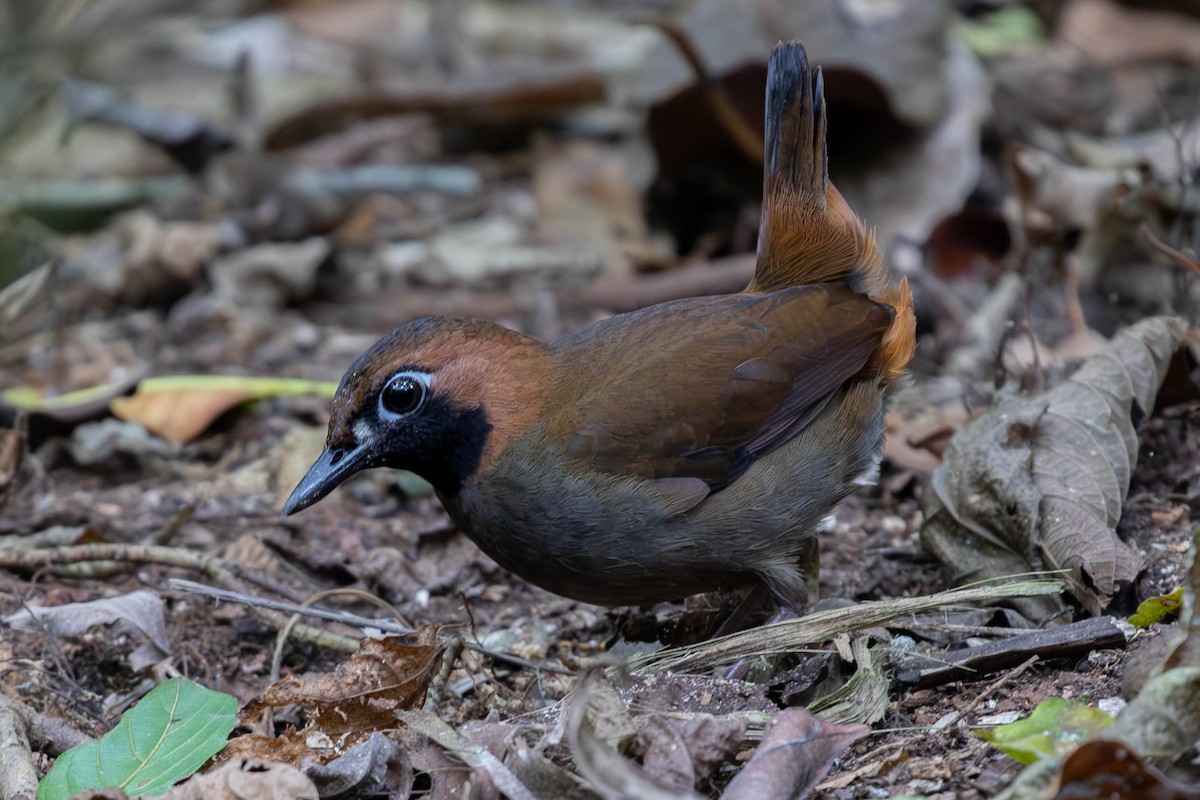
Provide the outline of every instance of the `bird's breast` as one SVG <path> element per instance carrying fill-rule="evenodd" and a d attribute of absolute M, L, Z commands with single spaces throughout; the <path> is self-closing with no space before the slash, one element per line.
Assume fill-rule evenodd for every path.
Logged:
<path fill-rule="evenodd" d="M 878 389 L 869 385 L 842 391 L 814 421 L 785 444 L 762 456 L 737 481 L 680 512 L 680 486 L 634 476 L 595 472 L 571 463 L 535 438 L 516 442 L 499 455 L 494 469 L 472 477 L 459 492 L 442 500 L 461 529 L 496 563 L 544 589 L 582 601 L 604 605 L 628 605 L 677 599 L 691 594 L 744 584 L 763 574 L 791 574 L 805 537 L 814 535 L 822 517 L 854 488 L 854 481 L 877 462 L 882 431 L 882 406 Z"/>

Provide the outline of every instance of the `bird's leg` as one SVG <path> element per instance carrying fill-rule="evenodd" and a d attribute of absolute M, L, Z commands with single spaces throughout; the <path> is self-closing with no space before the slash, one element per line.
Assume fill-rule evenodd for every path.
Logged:
<path fill-rule="evenodd" d="M 815 535 L 804 537 L 798 556 L 798 566 L 803 577 L 803 588 L 792 597 L 780 602 L 777 608 L 762 625 L 803 617 L 819 597 L 819 540 Z M 767 592 L 766 584 L 758 580 L 712 636 L 715 638 L 737 632 L 746 628 L 746 621 L 761 604 Z"/>
<path fill-rule="evenodd" d="M 797 618 L 805 615 L 811 607 L 817 603 L 820 597 L 819 573 L 820 563 L 819 537 L 815 533 L 803 539 L 799 556 L 800 562 L 800 567 L 804 580 L 804 596 L 782 605 L 777 614 L 790 606 L 794 612 L 791 616 L 785 616 L 778 619 L 771 618 L 772 622 L 792 618 Z"/>
<path fill-rule="evenodd" d="M 799 555 L 799 566 L 804 579 L 802 592 L 781 603 L 762 625 L 768 625 L 804 616 L 814 601 L 819 597 L 819 541 L 815 535 L 804 538 Z M 713 636 L 714 638 L 741 630 L 745 627 L 746 618 L 760 604 L 767 590 L 766 583 L 757 582 Z M 726 671 L 725 678 L 732 680 L 744 680 L 753 662 L 747 659 L 741 659 Z"/>
<path fill-rule="evenodd" d="M 760 606 L 767 592 L 766 585 L 760 581 L 754 583 L 750 589 L 727 618 L 722 623 L 711 638 L 717 638 L 740 631 L 748 627 L 746 623 L 751 614 Z"/>

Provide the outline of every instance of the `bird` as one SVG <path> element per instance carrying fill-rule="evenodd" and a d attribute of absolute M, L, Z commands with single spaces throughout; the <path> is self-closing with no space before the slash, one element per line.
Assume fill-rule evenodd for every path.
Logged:
<path fill-rule="evenodd" d="M 487 321 L 431 316 L 407 322 L 380 339 L 352 364 L 336 389 L 324 450 L 282 507 L 285 517 L 313 505 L 358 471 L 381 467 L 411 470 L 430 482 L 453 522 L 497 564 L 533 584 L 573 600 L 610 607 L 672 601 L 715 590 L 740 589 L 802 615 L 815 598 L 818 540 L 831 509 L 858 487 L 877 480 L 885 432 L 884 408 L 915 352 L 915 320 L 908 282 L 889 271 L 870 231 L 828 179 L 826 109 L 821 69 L 812 66 L 800 41 L 776 44 L 768 64 L 764 143 L 764 185 L 755 274 L 740 293 L 673 300 L 609 317 L 545 342 Z"/>

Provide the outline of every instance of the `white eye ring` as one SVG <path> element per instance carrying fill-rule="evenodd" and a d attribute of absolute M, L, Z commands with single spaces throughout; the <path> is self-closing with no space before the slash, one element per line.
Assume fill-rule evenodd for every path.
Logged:
<path fill-rule="evenodd" d="M 421 410 L 427 398 L 431 379 L 430 373 L 413 370 L 406 370 L 397 373 L 391 377 L 379 395 L 379 406 L 381 415 L 393 418 L 401 418 L 413 415 Z"/>

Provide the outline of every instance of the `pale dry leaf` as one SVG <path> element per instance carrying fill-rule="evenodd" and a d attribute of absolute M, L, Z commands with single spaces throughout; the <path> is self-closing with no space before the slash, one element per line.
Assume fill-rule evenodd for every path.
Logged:
<path fill-rule="evenodd" d="M 157 436 L 177 444 L 186 443 L 196 438 L 223 414 L 247 401 L 287 395 L 308 394 L 332 397 L 336 383 L 285 378 L 226 375 L 181 375 L 155 377 L 139 381 L 133 396 L 115 396 L 109 403 L 110 411 L 121 420 L 138 423 Z"/>
<path fill-rule="evenodd" d="M 1009 152 L 1008 162 L 1020 202 L 1026 214 L 1024 224 L 1036 227 L 1047 224 L 1069 229 L 1078 228 L 1086 231 L 1095 230 L 1118 193 L 1141 184 L 1141 179 L 1135 169 L 1100 169 L 1076 166 L 1065 162 L 1053 155 L 1027 146 L 1013 146 Z"/>
<path fill-rule="evenodd" d="M 122 420 L 138 422 L 152 433 L 176 444 L 188 443 L 200 435 L 220 416 L 252 397 L 247 392 L 233 389 L 178 392 L 137 393 L 132 396 L 114 398 L 110 405 L 113 414 Z"/>
<path fill-rule="evenodd" d="M 76 637 L 93 628 L 103 625 L 111 625 L 115 634 L 133 634 L 144 643 L 130 654 L 131 664 L 136 671 L 162 660 L 171 653 L 172 645 L 166 626 L 164 602 L 158 594 L 149 590 L 140 590 L 124 595 L 83 602 L 44 607 L 28 607 L 5 618 L 4 622 L 19 630 L 43 630 L 54 636 Z"/>
<path fill-rule="evenodd" d="M 663 783 L 684 790 L 711 783 L 719 769 L 735 760 L 736 755 L 744 746 L 750 719 L 746 715 L 676 714 L 649 713 L 635 718 L 639 739 L 644 748 L 642 760 L 645 771 Z"/>
<path fill-rule="evenodd" d="M 1141 9 L 1110 0 L 1072 0 L 1063 10 L 1059 22 L 1057 36 L 1067 51 L 1091 65 L 1110 67 L 1170 62 L 1189 63 L 1200 67 L 1200 23 L 1188 16 L 1163 10 Z"/>
<path fill-rule="evenodd" d="M 933 474 L 926 500 L 922 542 L 964 579 L 973 580 L 1048 568 L 1068 570 L 1072 592 L 1088 611 L 1098 615 L 1111 596 L 1136 576 L 1140 557 L 1115 532 L 1137 458 L 1137 441 L 1133 413 L 1148 414 L 1171 357 L 1180 344 L 1183 329 L 1176 319 L 1156 316 L 1119 332 L 1102 352 L 1085 362 L 1070 378 L 1052 390 L 1032 397 L 1009 395 L 1001 398 L 992 409 L 958 432 L 947 449 L 942 464 Z M 1051 602 L 1022 607 L 1034 619 L 1056 610 Z"/>
<path fill-rule="evenodd" d="M 399 720 L 415 732 L 427 737 L 463 763 L 474 769 L 485 772 L 495 787 L 511 800 L 537 800 L 535 796 L 505 764 L 484 746 L 469 741 L 437 716 L 423 710 L 411 710 L 398 713 Z"/>
<path fill-rule="evenodd" d="M 391 796 L 399 800 L 407 796 L 412 785 L 412 769 L 407 755 L 399 745 L 381 732 L 375 732 L 367 739 L 351 747 L 331 761 L 302 759 L 301 770 L 318 788 L 321 798 L 351 797 L 378 794 L 381 787 L 388 787 Z"/>
<path fill-rule="evenodd" d="M 93 466 L 101 464 L 117 456 L 127 456 L 136 459 L 168 458 L 176 454 L 178 448 L 173 444 L 153 435 L 143 426 L 136 422 L 113 419 L 104 419 L 81 425 L 75 429 L 67 443 L 67 448 L 73 460 L 81 466 Z"/>
<path fill-rule="evenodd" d="M 531 722 L 528 718 L 491 722 L 481 721 L 468 722 L 459 727 L 458 733 L 473 743 L 482 746 L 503 760 L 520 782 L 537 798 L 554 798 L 564 800 L 596 800 L 597 796 L 585 787 L 579 779 L 545 754 L 545 749 L 553 743 L 545 726 Z M 465 775 L 461 770 L 456 776 L 443 768 L 433 779 L 430 800 L 461 796 L 454 793 L 451 783 L 466 781 L 471 787 L 472 797 L 482 795 L 482 781 L 492 782 L 477 770 Z"/>
<path fill-rule="evenodd" d="M 584 676 L 576 686 L 564 706 L 564 724 L 567 740 L 578 772 L 588 781 L 590 788 L 606 800 L 620 800 L 635 797 L 645 800 L 697 800 L 700 796 L 689 788 L 669 786 L 616 750 L 609 742 L 618 741 L 612 734 L 624 727 L 613 722 L 629 714 L 619 696 L 597 671 Z"/>
<path fill-rule="evenodd" d="M 754 755 L 721 796 L 722 800 L 756 800 L 760 798 L 800 798 L 806 796 L 829 771 L 834 762 L 847 747 L 870 732 L 870 727 L 861 724 L 839 725 L 825 722 L 802 708 L 790 708 L 780 711 L 767 729 Z"/>
<path fill-rule="evenodd" d="M 331 245 L 324 237 L 312 237 L 300 242 L 277 242 L 258 244 L 212 260 L 207 267 L 207 273 L 212 281 L 215 293 L 231 300 L 235 306 L 254 306 L 262 308 L 281 308 L 284 304 L 308 298 L 315 289 L 318 269 L 331 253 Z"/>
<path fill-rule="evenodd" d="M 316 800 L 319 795 L 313 782 L 296 768 L 284 763 L 263 761 L 247 758 L 238 758 L 224 763 L 212 771 L 196 775 L 162 795 L 162 800 Z"/>

